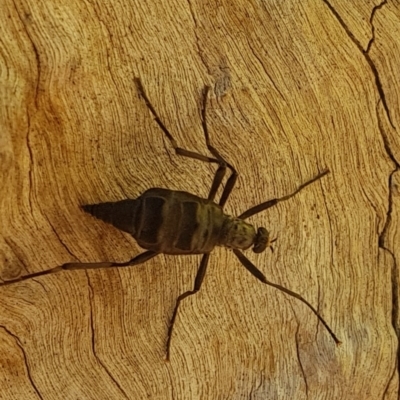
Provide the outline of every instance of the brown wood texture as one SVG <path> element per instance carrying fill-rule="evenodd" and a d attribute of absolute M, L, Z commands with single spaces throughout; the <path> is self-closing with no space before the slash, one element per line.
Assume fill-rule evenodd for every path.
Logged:
<path fill-rule="evenodd" d="M 206 196 L 216 167 L 177 156 L 138 95 L 132 78 L 140 76 L 152 102 L 181 147 L 207 154 L 200 119 L 201 91 L 206 83 L 212 86 L 208 116 L 211 141 L 241 173 L 225 211 L 236 215 L 257 203 L 286 194 L 327 166 L 331 173 L 287 202 L 249 219 L 257 226 L 265 226 L 278 238 L 274 253 L 247 254 L 269 279 L 299 293 L 316 306 L 343 343 L 338 348 L 307 306 L 253 278 L 228 249 L 215 249 L 201 291 L 183 302 L 175 326 L 169 363 L 164 361 L 168 324 L 177 296 L 192 287 L 200 256 L 160 256 L 140 266 L 111 270 L 64 272 L 0 287 L 0 399 L 397 399 L 399 395 L 398 352 L 399 323 L 400 197 L 399 83 L 400 69 L 400 5 L 399 0 L 354 2 L 324 1 L 141 1 L 137 0 L 85 1 L 3 0 L 0 5 L 0 278 L 4 280 L 55 267 L 67 262 L 125 261 L 142 251 L 131 237 L 79 210 L 82 204 L 134 198 L 150 187 L 164 187 Z"/>

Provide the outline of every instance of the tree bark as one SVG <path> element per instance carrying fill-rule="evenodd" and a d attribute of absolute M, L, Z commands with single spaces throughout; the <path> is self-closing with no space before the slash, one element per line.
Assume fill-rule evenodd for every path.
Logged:
<path fill-rule="evenodd" d="M 156 110 L 180 147 L 208 155 L 200 120 L 201 96 L 205 84 L 212 85 L 207 115 L 212 144 L 239 171 L 239 180 L 224 210 L 234 216 L 257 204 L 287 194 L 328 167 L 331 173 L 291 199 L 249 219 L 256 226 L 265 226 L 277 240 L 274 253 L 246 254 L 270 280 L 302 295 L 315 306 L 342 342 L 338 347 L 306 305 L 254 279 L 227 248 L 215 248 L 200 292 L 182 301 L 172 339 L 170 363 L 164 360 L 168 326 L 177 296 L 192 288 L 201 256 L 159 256 L 132 268 L 60 272 L 0 287 L 0 399 L 397 399 L 399 395 L 399 361 L 400 155 L 399 125 L 400 5 L 398 1 L 341 2 L 337 1 L 187 1 L 149 2 L 118 0 L 112 2 L 4 0 L 0 6 L 1 95 L 0 158 L 0 283 L 72 262 L 126 261 L 143 251 L 130 236 L 82 212 L 80 205 L 134 198 L 153 186 L 182 190 L 207 198 L 216 166 L 178 156 L 138 94 L 133 79 L 139 76 Z"/>

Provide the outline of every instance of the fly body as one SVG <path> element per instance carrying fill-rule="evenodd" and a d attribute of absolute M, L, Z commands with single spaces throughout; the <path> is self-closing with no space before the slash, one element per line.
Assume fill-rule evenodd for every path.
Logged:
<path fill-rule="evenodd" d="M 178 147 L 176 141 L 160 119 L 144 90 L 140 80 L 136 77 L 135 81 L 138 91 L 159 127 L 171 143 L 177 155 L 183 156 L 218 165 L 207 199 L 190 193 L 160 188 L 151 188 L 137 198 L 82 206 L 84 211 L 132 235 L 145 251 L 124 263 L 107 262 L 93 263 L 69 263 L 47 270 L 38 272 L 0 283 L 3 286 L 28 279 L 66 270 L 125 267 L 141 264 L 161 253 L 177 255 L 203 254 L 195 280 L 193 289 L 185 292 L 177 298 L 170 321 L 167 335 L 166 348 L 167 359 L 169 359 L 173 329 L 180 303 L 187 297 L 193 295 L 199 291 L 205 275 L 211 251 L 217 246 L 224 246 L 231 249 L 238 259 L 249 272 L 262 282 L 278 289 L 306 304 L 322 323 L 336 343 L 340 343 L 330 327 L 311 304 L 298 294 L 282 286 L 267 280 L 264 274 L 241 252 L 251 247 L 256 254 L 272 247 L 274 240 L 270 240 L 269 232 L 263 226 L 257 229 L 244 220 L 294 196 L 304 188 L 326 175 L 329 171 L 325 170 L 301 185 L 289 195 L 267 201 L 250 208 L 237 217 L 232 217 L 224 213 L 223 208 L 237 180 L 237 170 L 221 156 L 217 149 L 211 145 L 206 121 L 206 109 L 209 87 L 205 87 L 201 112 L 201 121 L 207 147 L 212 157 Z M 215 200 L 216 194 L 221 185 L 227 169 L 231 172 L 223 189 L 219 202 Z"/>
<path fill-rule="evenodd" d="M 153 188 L 148 190 L 136 199 L 123 200 L 118 202 L 87 205 L 82 207 L 85 211 L 125 232 L 131 234 L 142 248 L 159 253 L 178 255 L 191 254 L 203 254 L 211 252 L 215 246 L 223 246 L 243 250 L 247 249 L 253 245 L 257 247 L 268 246 L 268 235 L 263 235 L 263 227 L 258 235 L 254 227 L 243 220 L 226 215 L 221 206 L 210 200 L 202 198 L 187 192 L 158 188 Z"/>

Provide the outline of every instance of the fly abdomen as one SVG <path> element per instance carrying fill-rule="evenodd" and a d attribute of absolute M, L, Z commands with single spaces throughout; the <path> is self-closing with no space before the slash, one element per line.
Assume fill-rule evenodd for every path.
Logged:
<path fill-rule="evenodd" d="M 108 223 L 121 230 L 129 233 L 134 236 L 136 231 L 135 227 L 136 227 L 135 221 L 138 208 L 138 203 L 137 199 L 126 199 L 126 200 L 87 205 L 80 206 L 84 211 L 103 221 Z"/>
<path fill-rule="evenodd" d="M 201 227 L 199 215 L 201 212 L 200 207 L 202 206 L 197 202 L 189 201 L 185 201 L 180 203 L 181 205 L 181 209 L 179 225 L 179 230 L 177 240 L 175 240 L 174 247 L 186 251 L 193 251 L 195 247 L 202 247 L 202 243 L 194 244 L 193 240 L 196 234 Z"/>
<path fill-rule="evenodd" d="M 186 192 L 154 188 L 147 191 L 137 199 L 140 203 L 137 214 L 135 238 L 140 246 L 147 249 L 168 254 L 186 254 L 203 253 L 211 251 L 218 242 L 219 238 L 218 234 L 222 225 L 223 214 L 221 207 L 212 202 Z"/>

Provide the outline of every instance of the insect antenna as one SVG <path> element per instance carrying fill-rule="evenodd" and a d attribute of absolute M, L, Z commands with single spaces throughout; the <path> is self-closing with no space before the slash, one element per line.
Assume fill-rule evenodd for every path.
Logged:
<path fill-rule="evenodd" d="M 254 276 L 262 282 L 277 289 L 282 291 L 287 294 L 301 301 L 308 306 L 321 322 L 327 330 L 337 345 L 341 344 L 341 342 L 334 333 L 327 323 L 313 306 L 306 300 L 298 294 L 280 285 L 267 280 L 261 271 L 238 249 L 233 249 L 234 253 L 246 269 Z"/>

